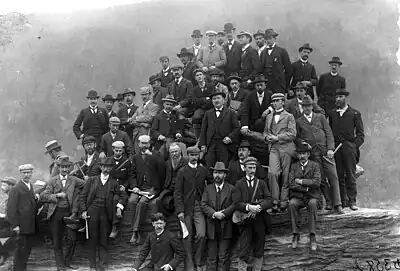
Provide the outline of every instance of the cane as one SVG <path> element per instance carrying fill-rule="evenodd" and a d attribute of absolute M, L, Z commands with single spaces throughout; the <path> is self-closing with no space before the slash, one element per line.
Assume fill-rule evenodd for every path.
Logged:
<path fill-rule="evenodd" d="M 333 153 L 334 154 L 341 148 L 342 144 L 341 142 L 336 148 Z M 332 164 L 334 163 L 329 159 L 327 157 L 323 156 L 324 159 L 328 162 Z"/>
<path fill-rule="evenodd" d="M 86 236 L 87 241 L 89 238 L 89 232 L 88 223 L 88 219 L 91 217 L 89 216 L 85 218 L 85 226 L 86 232 L 85 230 Z"/>

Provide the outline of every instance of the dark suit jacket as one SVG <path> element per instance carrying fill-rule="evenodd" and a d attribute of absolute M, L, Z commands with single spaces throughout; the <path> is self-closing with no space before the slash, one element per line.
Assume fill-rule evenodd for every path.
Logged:
<path fill-rule="evenodd" d="M 304 64 L 301 60 L 298 60 L 292 63 L 292 70 L 293 68 L 292 75 L 291 85 L 292 87 L 296 86 L 296 83 L 302 81 L 310 81 L 312 84 L 312 86 L 315 86 L 318 80 L 318 79 L 314 65 L 313 65 L 307 61 L 308 62 Z M 311 88 L 313 87 L 308 87 Z"/>
<path fill-rule="evenodd" d="M 50 219 L 56 209 L 58 200 L 56 196 L 57 193 L 63 192 L 62 183 L 60 179 L 60 175 L 57 175 L 47 182 L 46 189 L 41 193 L 40 197 L 42 202 L 48 202 L 49 204 L 47 215 L 47 219 Z M 73 176 L 67 175 L 66 190 L 67 197 L 69 204 L 70 211 L 72 211 L 72 204 L 77 196 L 79 196 L 79 193 L 83 187 L 85 182 L 84 181 Z"/>
<path fill-rule="evenodd" d="M 241 52 L 242 45 L 241 45 L 236 41 L 235 40 L 230 51 L 229 48 L 227 41 L 223 46 L 224 51 L 225 50 L 227 61 L 227 63 L 225 67 L 225 73 L 227 77 L 231 75 L 231 73 L 236 72 L 234 73 L 239 73 L 241 69 L 241 60 L 242 50 Z"/>
<path fill-rule="evenodd" d="M 170 82 L 174 80 L 174 79 L 171 69 L 169 68 L 167 73 L 165 76 L 162 70 L 159 73 L 159 74 L 161 78 L 161 86 L 165 88 L 167 87 Z"/>
<path fill-rule="evenodd" d="M 112 137 L 111 132 L 108 132 L 102 136 L 100 146 L 101 150 L 105 153 L 107 157 L 112 157 L 113 155 L 112 144 L 116 141 L 120 141 L 124 142 L 125 146 L 125 150 L 126 154 L 128 157 L 132 157 L 134 153 L 133 148 L 132 142 L 127 133 L 123 131 L 117 130 L 116 135 L 114 140 Z"/>
<path fill-rule="evenodd" d="M 234 187 L 230 184 L 225 182 L 221 191 L 220 202 L 219 210 L 216 205 L 217 192 L 215 184 L 207 185 L 202 196 L 201 206 L 202 204 L 202 210 L 206 217 L 206 234 L 208 239 L 213 240 L 216 238 L 216 225 L 219 221 L 223 235 L 221 239 L 232 239 L 232 215 L 235 209 L 235 206 L 232 198 Z M 215 212 L 223 210 L 225 217 L 223 220 L 213 219 L 212 217 Z"/>
<path fill-rule="evenodd" d="M 114 117 L 116 117 L 117 116 L 115 111 L 111 111 L 111 112 L 112 113 L 108 112 L 108 116 L 109 118 Z"/>
<path fill-rule="evenodd" d="M 109 128 L 108 123 L 109 117 L 106 109 L 98 106 L 97 109 L 97 113 L 95 117 L 90 111 L 89 107 L 87 108 L 82 109 L 79 114 L 73 125 L 73 131 L 77 139 L 80 139 L 80 137 L 83 133 L 85 136 L 89 135 L 96 136 L 104 134 L 109 131 Z M 97 118 L 98 119 L 100 124 L 101 130 L 100 134 L 94 133 L 92 124 L 93 118 Z M 83 126 L 81 130 L 81 128 L 82 124 Z"/>
<path fill-rule="evenodd" d="M 153 103 L 158 105 L 161 111 L 163 108 L 163 103 L 162 99 L 166 97 L 168 93 L 167 89 L 165 87 L 161 87 L 159 88 L 153 88 L 153 96 L 152 101 Z"/>
<path fill-rule="evenodd" d="M 118 109 L 117 113 L 117 117 L 121 120 L 120 129 L 125 131 L 128 135 L 130 139 L 131 138 L 133 137 L 133 132 L 134 126 L 126 121 L 132 117 L 138 108 L 135 104 L 132 104 L 131 109 L 131 110 L 128 115 L 128 107 L 125 105 Z"/>
<path fill-rule="evenodd" d="M 96 151 L 95 150 L 94 156 L 92 160 L 90 165 L 88 166 L 85 164 L 82 168 L 83 172 L 89 177 L 96 176 L 101 174 L 101 171 L 99 163 L 100 159 L 99 158 L 99 153 Z M 79 179 L 79 176 L 78 177 Z M 83 176 L 82 177 L 83 179 Z"/>
<path fill-rule="evenodd" d="M 205 186 L 208 181 L 208 171 L 205 167 L 200 164 L 197 165 L 197 170 L 195 171 L 187 165 L 181 169 L 178 173 L 177 181 L 175 185 L 174 194 L 174 200 L 176 215 L 182 212 L 187 216 L 192 216 L 195 202 L 195 193 L 202 195 L 204 191 Z"/>
<path fill-rule="evenodd" d="M 168 264 L 172 267 L 173 270 L 176 270 L 177 266 L 183 261 L 185 257 L 185 253 L 181 239 L 177 238 L 175 234 L 169 231 L 164 230 L 159 237 L 154 231 L 148 235 L 133 266 L 137 271 L 143 263 L 146 259 L 151 250 L 151 262 L 147 267 L 155 271 L 160 271 L 163 265 Z"/>
<path fill-rule="evenodd" d="M 248 48 L 243 52 L 241 52 L 241 68 L 239 74 L 239 75 L 245 82 L 249 79 L 253 80 L 258 73 L 259 75 L 260 69 L 260 61 L 259 56 L 257 50 L 250 46 L 246 47 Z"/>
<path fill-rule="evenodd" d="M 134 176 L 132 180 L 131 188 L 138 187 L 140 190 L 144 183 L 144 177 L 148 181 L 150 186 L 154 189 L 155 197 L 159 194 L 163 183 L 165 179 L 165 163 L 162 157 L 155 153 L 151 155 L 146 155 L 146 161 L 143 160 L 141 152 L 133 156 L 132 164 L 134 168 L 133 173 L 134 171 Z"/>
<path fill-rule="evenodd" d="M 123 158 L 119 159 L 117 164 L 117 161 L 114 157 L 114 164 L 113 168 L 110 173 L 111 176 L 118 181 L 119 184 L 124 186 L 126 190 L 130 188 L 133 181 L 134 175 L 134 168 L 131 161 L 127 158 L 123 157 Z"/>
<path fill-rule="evenodd" d="M 183 77 L 179 84 L 179 86 L 176 85 L 175 81 L 171 81 L 168 85 L 167 89 L 169 94 L 173 95 L 178 102 L 181 106 L 182 107 L 189 107 L 192 101 L 193 91 L 193 86 L 192 82 L 184 78 Z"/>
<path fill-rule="evenodd" d="M 266 89 L 265 91 L 264 89 L 264 98 L 262 104 L 260 105 L 258 100 L 257 91 L 253 91 L 249 93 L 249 94 L 243 103 L 243 109 L 240 121 L 241 121 L 241 126 L 248 126 L 251 131 L 252 129 L 253 131 L 256 120 L 260 119 L 262 114 L 270 105 L 271 100 L 272 92 Z"/>
<path fill-rule="evenodd" d="M 235 161 L 230 161 L 228 168 L 229 172 L 228 170 L 226 181 L 235 186 L 237 182 L 241 179 L 245 177 L 246 173 L 241 168 L 239 159 Z M 257 163 L 256 173 L 256 177 L 263 180 L 267 180 L 268 176 L 263 168 L 260 163 Z"/>
<path fill-rule="evenodd" d="M 179 170 L 188 164 L 188 159 L 183 157 L 182 156 L 179 162 L 176 166 L 176 168 L 173 168 L 171 160 L 167 160 L 165 163 L 166 171 L 166 178 L 162 188 L 165 190 L 169 190 L 173 192 L 174 192 L 175 186 L 177 179 Z"/>
<path fill-rule="evenodd" d="M 6 218 L 9 222 L 12 229 L 19 226 L 21 234 L 35 234 L 35 221 L 37 210 L 37 201 L 35 200 L 34 189 L 33 185 L 30 183 L 30 191 L 28 188 L 21 180 L 10 190 L 6 211 Z"/>
<path fill-rule="evenodd" d="M 289 175 L 289 182 L 290 198 L 306 199 L 315 198 L 319 198 L 319 189 L 321 181 L 321 175 L 319 163 L 309 160 L 304 170 L 302 170 L 300 162 L 298 161 L 292 164 Z M 295 179 L 302 179 L 303 181 L 302 185 L 295 183 Z M 308 187 L 308 192 L 306 191 Z"/>
<path fill-rule="evenodd" d="M 196 81 L 193 73 L 196 69 L 197 67 L 195 62 L 191 61 L 192 62 L 189 62 L 183 70 L 182 76 L 188 80 L 192 82 L 193 86 L 197 85 L 197 81 Z"/>
<path fill-rule="evenodd" d="M 168 138 L 175 138 L 176 133 L 180 133 L 183 135 L 184 126 L 183 125 L 183 121 L 179 120 L 175 111 L 171 112 L 169 115 L 163 111 L 160 111 L 154 118 L 152 123 L 151 132 L 151 136 L 155 142 L 156 141 L 157 141 L 159 136 L 162 135 Z"/>
<path fill-rule="evenodd" d="M 299 103 L 297 99 L 297 97 L 294 98 L 289 100 L 285 105 L 285 110 L 293 115 L 295 119 L 297 119 L 302 116 L 302 113 L 300 111 Z M 313 112 L 323 114 L 325 114 L 325 111 L 319 106 L 315 103 L 313 105 Z"/>
<path fill-rule="evenodd" d="M 231 103 L 231 107 L 232 105 L 232 101 L 235 101 L 240 102 L 240 105 L 236 113 L 237 113 L 238 119 L 240 120 L 242 113 L 243 115 L 243 110 L 244 106 L 243 103 L 247 97 L 249 93 L 248 91 L 242 88 L 240 88 L 236 94 L 236 96 L 235 97 L 233 91 L 231 91 L 229 92 L 229 96 Z"/>
<path fill-rule="evenodd" d="M 211 99 L 207 99 L 210 95 L 214 91 L 215 87 L 214 85 L 210 83 L 206 84 L 203 91 L 201 90 L 200 86 L 196 86 L 193 90 L 193 93 L 192 106 L 194 110 L 200 108 L 204 110 L 208 110 L 212 108 L 213 107 Z"/>
<path fill-rule="evenodd" d="M 246 209 L 246 204 L 259 204 L 262 208 L 262 210 L 266 210 L 272 206 L 272 201 L 271 194 L 264 180 L 259 180 L 259 184 L 253 201 L 251 199 L 253 194 L 253 190 L 248 187 L 246 176 L 236 183 L 233 195 L 233 202 L 234 200 L 236 210 L 243 212 L 247 212 Z M 255 187 L 257 178 L 254 178 L 254 185 Z"/>
<path fill-rule="evenodd" d="M 239 130 L 239 126 L 236 114 L 231 110 L 224 106 L 220 114 L 219 118 L 216 117 L 216 113 L 215 109 L 211 109 L 206 112 L 203 119 L 202 124 L 199 142 L 199 146 L 209 146 L 218 128 L 220 135 L 223 137 L 221 138 L 228 137 L 233 141 L 228 145 L 232 145 L 238 140 Z"/>

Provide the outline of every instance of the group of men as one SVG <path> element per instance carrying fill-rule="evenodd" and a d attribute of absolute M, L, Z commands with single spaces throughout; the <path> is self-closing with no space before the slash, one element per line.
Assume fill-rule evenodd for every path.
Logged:
<path fill-rule="evenodd" d="M 243 30 L 236 35 L 233 23 L 226 23 L 222 32 L 206 31 L 207 45 L 201 45 L 202 34 L 200 30 L 193 30 L 193 46 L 182 49 L 177 55 L 182 64 L 170 64 L 169 56 L 160 57 L 161 71 L 149 77 L 149 85 L 139 89 L 142 103 L 138 106 L 134 103 L 136 91 L 127 87 L 115 100 L 109 93 L 102 98 L 106 108 L 97 105 L 100 97 L 96 90 L 89 90 L 87 96 L 89 107 L 82 109 L 73 126 L 74 134 L 81 142 L 86 153 L 81 161 L 73 163 L 63 151 L 59 142 L 55 140 L 46 143 L 46 152 L 54 160 L 50 168 L 51 180 L 36 194 L 31 186 L 32 165 L 21 165 L 21 181 L 11 190 L 6 213 L 13 231 L 21 236 L 14 258 L 14 270 L 24 270 L 30 250 L 30 239 L 35 230 L 30 221 L 36 214 L 37 206 L 44 203 L 48 206 L 47 216 L 52 230 L 55 257 L 58 270 L 74 269 L 72 258 L 75 248 L 76 230 L 85 231 L 89 242 L 89 260 L 91 270 L 106 270 L 108 238 L 116 238 L 125 207 L 130 203 L 133 207 L 131 244 L 142 244 L 144 235 L 140 232 L 140 225 L 146 220 L 148 203 L 155 202 L 158 213 L 152 218 L 156 233 L 148 235 L 133 269 L 137 271 L 151 249 L 152 259 L 149 270 L 174 270 L 181 260 L 185 262 L 185 270 L 229 270 L 232 250 L 237 243 L 239 248 L 239 271 L 245 270 L 250 263 L 256 271 L 261 270 L 266 232 L 270 230 L 270 212 L 282 212 L 288 209 L 292 222 L 293 236 L 292 247 L 297 248 L 299 239 L 298 210 L 307 206 L 311 250 L 317 250 L 315 223 L 318 209 L 321 205 L 323 194 L 325 209 L 341 214 L 346 206 L 357 211 L 356 169 L 360 154 L 359 149 L 365 140 L 361 113 L 347 104 L 349 93 L 345 88 L 345 79 L 337 73 L 343 62 L 336 56 L 329 62 L 331 71 L 318 77 L 314 66 L 307 61 L 313 50 L 308 43 L 299 48 L 299 60 L 291 64 L 287 50 L 277 45 L 278 33 L 271 29 L 253 34 Z M 167 216 L 177 216 L 187 233 L 182 240 L 164 229 Z M 69 238 L 68 249 L 63 253 L 61 238 L 66 230 Z M 29 208 L 22 207 L 19 197 L 24 198 Z M 207 262 L 202 261 L 207 246 Z M 119 110 L 113 112 L 116 100 Z M 97 250 L 100 261 L 96 264 Z M 257 48 L 251 46 L 253 38 Z M 79 225 L 83 218 L 85 226 Z"/>

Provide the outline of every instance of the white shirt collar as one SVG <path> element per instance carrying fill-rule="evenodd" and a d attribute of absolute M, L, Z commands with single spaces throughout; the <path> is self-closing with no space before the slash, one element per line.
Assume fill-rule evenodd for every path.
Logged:
<path fill-rule="evenodd" d="M 269 50 L 274 48 L 276 45 L 276 44 L 275 42 L 272 46 L 268 46 L 268 48 Z"/>
<path fill-rule="evenodd" d="M 232 45 L 235 43 L 235 42 L 234 38 L 231 42 L 229 40 L 227 41 L 228 47 L 230 42 Z"/>
<path fill-rule="evenodd" d="M 246 180 L 249 181 L 251 181 L 249 180 L 254 181 L 255 177 L 252 178 L 252 180 L 250 178 L 252 177 L 246 175 Z"/>
<path fill-rule="evenodd" d="M 167 73 L 169 71 L 170 67 L 166 67 L 168 68 L 164 70 L 163 68 L 163 73 Z"/>
<path fill-rule="evenodd" d="M 260 97 L 264 97 L 264 90 L 260 95 L 257 91 L 257 96 Z"/>
<path fill-rule="evenodd" d="M 307 163 L 302 164 L 300 161 L 300 165 L 303 167 L 306 167 L 308 163 L 308 159 L 306 162 Z"/>
<path fill-rule="evenodd" d="M 300 61 L 305 64 L 308 63 L 308 60 L 304 60 L 301 58 L 300 57 Z"/>
<path fill-rule="evenodd" d="M 30 189 L 30 183 L 28 182 L 27 184 L 26 182 L 22 180 L 22 181 L 28 188 L 29 191 Z"/>
<path fill-rule="evenodd" d="M 189 167 L 194 168 L 192 169 L 196 169 L 197 168 L 197 164 L 193 165 L 192 163 L 188 163 Z"/>
<path fill-rule="evenodd" d="M 201 47 L 201 45 L 200 43 L 197 47 L 194 43 L 193 46 L 193 48 L 198 49 L 202 48 Z"/>
<path fill-rule="evenodd" d="M 331 72 L 329 73 L 333 76 L 337 76 L 338 75 L 337 71 L 336 73 Z"/>
<path fill-rule="evenodd" d="M 60 175 L 60 180 L 66 179 L 65 180 L 69 177 L 68 176 L 67 174 L 65 177 L 60 174 L 59 177 Z"/>
<path fill-rule="evenodd" d="M 311 113 L 308 115 L 304 114 L 305 117 L 308 118 L 312 118 L 313 114 L 312 110 Z"/>
<path fill-rule="evenodd" d="M 279 109 L 281 110 L 275 110 L 276 113 L 283 112 L 284 110 L 284 108 Z"/>
<path fill-rule="evenodd" d="M 343 113 L 347 111 L 348 107 L 348 105 L 345 106 L 345 107 L 341 109 L 337 109 L 336 111 L 340 113 L 342 113 L 341 116 Z"/>
<path fill-rule="evenodd" d="M 258 48 L 258 50 L 259 52 L 265 49 L 267 46 L 265 44 L 260 48 Z"/>
<path fill-rule="evenodd" d="M 158 236 L 162 235 L 163 231 L 164 233 L 164 228 L 160 233 L 157 234 L 156 232 L 157 237 Z"/>
<path fill-rule="evenodd" d="M 224 182 L 223 182 L 219 185 L 218 186 L 215 182 L 215 184 L 216 189 L 217 191 L 219 186 L 220 190 L 222 190 L 224 185 Z"/>
<path fill-rule="evenodd" d="M 91 105 L 90 108 L 92 110 L 97 110 L 98 106 L 92 107 Z"/>
<path fill-rule="evenodd" d="M 100 179 L 103 185 L 107 182 L 110 176 L 110 175 L 105 176 L 102 172 L 100 175 Z"/>
<path fill-rule="evenodd" d="M 167 114 L 172 114 L 170 113 L 172 112 L 169 113 L 164 109 L 163 112 Z"/>
<path fill-rule="evenodd" d="M 242 49 L 242 51 L 244 51 L 251 45 L 249 44 L 245 45 Z"/>
<path fill-rule="evenodd" d="M 209 47 L 215 47 L 216 45 L 215 41 L 212 45 L 208 44 Z"/>
<path fill-rule="evenodd" d="M 182 75 L 179 79 L 178 77 L 178 84 L 180 84 L 181 80 L 182 82 L 183 77 Z M 175 78 L 175 80 L 176 80 L 176 79 Z"/>

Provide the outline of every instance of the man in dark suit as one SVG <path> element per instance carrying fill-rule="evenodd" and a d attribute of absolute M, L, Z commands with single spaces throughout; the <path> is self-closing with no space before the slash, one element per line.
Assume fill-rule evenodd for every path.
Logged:
<path fill-rule="evenodd" d="M 265 39 L 265 32 L 262 30 L 258 30 L 254 35 L 253 33 L 253 38 L 255 39 L 257 47 L 257 52 L 260 59 L 262 53 L 267 47 Z"/>
<path fill-rule="evenodd" d="M 332 130 L 336 147 L 342 142 L 342 146 L 335 154 L 335 158 L 340 188 L 340 194 L 343 208 L 349 206 L 351 210 L 359 210 L 356 205 L 357 189 L 355 173 L 360 154 L 359 149 L 364 142 L 365 137 L 363 123 L 361 115 L 359 111 L 348 105 L 348 96 L 350 93 L 344 89 L 338 89 L 335 95 L 337 110 L 332 110 L 329 115 L 329 120 Z"/>
<path fill-rule="evenodd" d="M 124 143 L 125 147 L 125 153 L 127 157 L 132 158 L 134 153 L 133 148 L 132 142 L 127 133 L 123 131 L 119 130 L 120 123 L 120 119 L 117 117 L 112 117 L 109 121 L 110 131 L 103 135 L 101 139 L 100 147 L 101 151 L 100 154 L 100 158 L 109 157 L 113 156 L 113 151 L 112 144 L 117 141 L 121 141 Z"/>
<path fill-rule="evenodd" d="M 21 174 L 21 180 L 10 190 L 6 211 L 7 209 L 6 217 L 9 222 L 12 229 L 18 237 L 17 246 L 14 252 L 13 263 L 13 271 L 22 271 L 27 270 L 27 264 L 31 251 L 33 243 L 33 238 L 36 231 L 35 225 L 35 221 L 37 210 L 37 202 L 39 198 L 38 195 L 35 195 L 33 186 L 31 182 L 32 175 L 34 168 L 31 164 L 22 165 L 18 167 Z"/>
<path fill-rule="evenodd" d="M 248 157 L 244 162 L 246 172 L 246 176 L 237 182 L 233 194 L 233 202 L 234 200 L 236 210 L 242 213 L 245 213 L 248 218 L 239 223 L 240 237 L 239 235 L 238 271 L 246 271 L 249 261 L 254 257 L 253 266 L 253 271 L 261 271 L 263 260 L 266 229 L 264 222 L 265 211 L 271 207 L 271 195 L 264 180 L 261 180 L 255 177 L 255 174 L 258 160 L 253 157 Z"/>
<path fill-rule="evenodd" d="M 115 100 L 111 94 L 107 94 L 102 98 L 104 105 L 105 103 L 105 108 L 107 111 L 109 119 L 110 118 L 116 116 L 116 112 L 113 111 L 113 107 Z"/>
<path fill-rule="evenodd" d="M 124 207 L 122 203 L 125 201 L 125 194 L 120 190 L 120 186 L 116 180 L 109 175 L 114 165 L 112 157 L 103 158 L 99 163 L 101 168 L 101 176 L 90 177 L 85 184 L 80 199 L 80 207 L 82 211 L 82 218 L 88 220 L 89 242 L 88 240 L 89 246 L 88 257 L 90 265 L 90 270 L 96 270 L 105 271 L 108 267 L 108 236 L 111 230 L 112 224 L 116 217 L 120 217 Z M 98 270 L 96 266 L 96 259 L 97 249 L 99 255 L 100 265 Z M 117 200 L 117 212 L 115 212 L 114 204 Z"/>
<path fill-rule="evenodd" d="M 227 84 L 230 89 L 229 95 L 230 105 L 230 109 L 234 110 L 237 114 L 239 120 L 240 119 L 243 111 L 242 101 L 243 103 L 247 97 L 248 93 L 249 92 L 241 87 L 242 79 L 237 74 L 233 73 L 230 77 L 227 78 Z"/>
<path fill-rule="evenodd" d="M 186 226 L 188 231 L 188 236 L 184 239 L 185 255 L 185 270 L 190 271 L 194 271 L 195 265 L 197 266 L 197 270 L 201 270 L 204 269 L 204 265 L 201 260 L 206 244 L 206 229 L 205 218 L 201 208 L 201 198 L 205 187 L 208 182 L 208 169 L 198 163 L 200 151 L 196 146 L 188 148 L 189 163 L 181 169 L 178 173 L 177 181 L 175 185 L 174 195 L 175 203 L 175 210 L 178 216 L 179 220 L 183 222 Z M 196 238 L 196 251 L 193 251 L 193 241 L 194 231 Z M 194 224 L 195 230 L 192 228 Z"/>
<path fill-rule="evenodd" d="M 161 86 L 165 88 L 166 88 L 171 81 L 173 81 L 174 78 L 171 70 L 169 66 L 169 57 L 167 56 L 161 56 L 159 59 L 162 69 L 159 74 L 159 75 L 161 82 Z"/>
<path fill-rule="evenodd" d="M 203 35 L 200 30 L 193 30 L 192 34 L 191 36 L 194 44 L 187 48 L 191 53 L 193 53 L 194 58 L 193 61 L 196 61 L 198 55 L 201 49 L 202 49 L 201 40 L 203 36 Z"/>
<path fill-rule="evenodd" d="M 59 159 L 58 164 L 60 170 L 60 174 L 54 177 L 47 183 L 45 191 L 42 192 L 41 199 L 44 202 L 49 202 L 49 206 L 46 219 L 49 220 L 51 229 L 54 248 L 55 260 L 58 271 L 66 270 L 66 268 L 75 270 L 79 268 L 72 265 L 72 259 L 75 251 L 76 235 L 76 231 L 65 224 L 64 218 L 68 217 L 71 221 L 72 216 L 78 223 L 79 200 L 80 192 L 85 182 L 69 174 L 72 163 L 68 157 Z M 68 238 L 68 244 L 64 255 L 62 246 L 65 230 L 66 230 Z"/>
<path fill-rule="evenodd" d="M 191 81 L 194 86 L 198 83 L 196 81 L 193 73 L 196 68 L 197 68 L 196 64 L 192 60 L 194 56 L 192 52 L 188 51 L 188 49 L 186 48 L 182 48 L 180 53 L 177 54 L 177 57 L 180 59 L 183 66 L 183 72 L 182 74 L 183 78 L 187 79 L 187 80 Z"/>
<path fill-rule="evenodd" d="M 306 144 L 299 144 L 296 149 L 299 160 L 293 164 L 292 164 L 289 176 L 290 200 L 288 208 L 291 219 L 293 235 L 292 247 L 293 249 L 297 248 L 300 237 L 298 226 L 299 216 L 298 210 L 304 207 L 308 207 L 308 225 L 310 237 L 310 247 L 313 252 L 317 249 L 316 236 L 315 238 L 316 230 L 317 206 L 317 199 L 319 196 L 319 188 L 321 181 L 320 167 L 316 162 L 308 160 L 312 149 Z"/>
<path fill-rule="evenodd" d="M 148 235 L 144 244 L 140 251 L 139 255 L 132 268 L 132 271 L 138 271 L 140 267 L 144 262 L 151 251 L 151 263 L 140 271 L 170 271 L 175 270 L 184 259 L 185 255 L 181 240 L 173 233 L 165 229 L 167 219 L 162 213 L 157 213 L 152 216 L 152 224 L 155 230 L 155 231 Z"/>
<path fill-rule="evenodd" d="M 268 47 L 263 51 L 260 58 L 261 62 L 261 72 L 267 77 L 268 81 L 268 87 L 275 93 L 286 93 L 289 86 L 290 80 L 292 73 L 292 68 L 288 52 L 283 48 L 276 46 L 276 39 L 279 34 L 272 29 L 267 29 L 265 32 L 266 43 Z"/>
<path fill-rule="evenodd" d="M 174 80 L 169 83 L 167 88 L 169 94 L 174 96 L 178 103 L 179 104 L 174 107 L 174 111 L 176 111 L 181 119 L 189 117 L 191 114 L 190 110 L 190 106 L 192 101 L 193 91 L 193 86 L 192 82 L 182 77 L 183 65 L 172 65 L 171 68 L 174 76 Z"/>
<path fill-rule="evenodd" d="M 249 32 L 245 31 L 241 31 L 238 35 L 239 40 L 242 46 L 241 53 L 241 67 L 239 75 L 243 80 L 246 84 L 246 88 L 251 88 L 251 82 L 260 71 L 260 61 L 257 50 L 252 47 L 251 44 L 252 40 L 252 36 Z"/>
<path fill-rule="evenodd" d="M 329 62 L 331 72 L 322 74 L 319 79 L 316 89 L 316 93 L 318 97 L 318 105 L 324 109 L 327 116 L 334 109 L 336 109 L 335 98 L 335 93 L 337 89 L 346 89 L 346 79 L 338 73 L 341 65 L 343 64 L 338 56 L 334 56 Z"/>
<path fill-rule="evenodd" d="M 161 84 L 161 78 L 159 74 L 157 74 L 149 77 L 149 84 L 151 85 L 153 94 L 152 98 L 152 102 L 157 105 L 158 105 L 161 110 L 163 108 L 163 104 L 162 99 L 166 97 L 168 93 L 166 87 L 162 87 Z"/>
<path fill-rule="evenodd" d="M 292 63 L 293 72 L 292 74 L 291 87 L 295 87 L 299 81 L 304 84 L 306 88 L 306 94 L 310 96 L 314 99 L 314 88 L 318 80 L 315 67 L 309 63 L 308 59 L 313 50 L 308 43 L 307 43 L 302 46 L 298 49 L 300 56 L 298 61 Z M 294 97 L 295 93 L 293 93 L 290 96 L 288 92 L 288 100 Z"/>
<path fill-rule="evenodd" d="M 232 23 L 226 23 L 224 26 L 224 32 L 226 33 L 227 41 L 223 46 L 224 51 L 225 51 L 227 62 L 224 70 L 226 75 L 228 76 L 232 74 L 233 73 L 239 73 L 241 68 L 241 54 L 242 54 L 241 50 L 242 46 L 234 39 L 235 29 Z"/>
<path fill-rule="evenodd" d="M 221 161 L 228 164 L 230 158 L 235 152 L 235 143 L 237 142 L 239 131 L 239 127 L 237 117 L 235 113 L 224 105 L 225 93 L 217 91 L 211 94 L 210 97 L 212 100 L 214 108 L 207 111 L 204 116 L 201 129 L 199 144 L 203 153 L 206 153 L 206 163 L 207 167 L 211 167 L 217 161 Z"/>
<path fill-rule="evenodd" d="M 101 136 L 109 131 L 108 122 L 109 117 L 106 109 L 102 108 L 98 106 L 98 102 L 99 96 L 95 90 L 89 90 L 87 97 L 89 103 L 89 107 L 81 110 L 78 116 L 73 125 L 73 131 L 77 139 L 82 139 L 86 136 L 94 136 L 96 139 L 98 149 L 100 145 Z"/>
<path fill-rule="evenodd" d="M 75 176 L 81 179 L 87 180 L 89 177 L 96 176 L 100 175 L 101 171 L 99 163 L 100 159 L 99 154 L 96 150 L 96 140 L 93 136 L 88 136 L 83 139 L 83 144 L 85 151 L 85 157 L 83 157 L 81 163 L 76 163 L 74 170 L 69 174 Z"/>
<path fill-rule="evenodd" d="M 120 129 L 124 131 L 128 134 L 129 138 L 132 139 L 133 137 L 133 133 L 134 127 L 131 123 L 131 120 L 133 116 L 138 108 L 133 102 L 133 100 L 136 94 L 131 88 L 126 88 L 123 93 L 124 100 L 125 102 L 123 107 L 119 108 L 117 112 L 117 116 L 120 120 L 121 121 L 120 125 Z"/>

